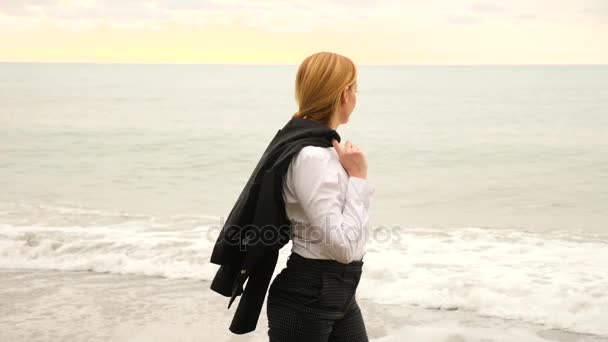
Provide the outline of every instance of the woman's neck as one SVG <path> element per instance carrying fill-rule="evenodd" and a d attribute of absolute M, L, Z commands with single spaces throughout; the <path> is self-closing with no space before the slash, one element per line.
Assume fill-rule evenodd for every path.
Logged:
<path fill-rule="evenodd" d="M 334 113 L 334 115 L 332 115 L 328 123 L 327 124 L 328 127 L 334 130 L 336 130 L 338 127 L 340 123 L 339 122 L 337 113 Z"/>

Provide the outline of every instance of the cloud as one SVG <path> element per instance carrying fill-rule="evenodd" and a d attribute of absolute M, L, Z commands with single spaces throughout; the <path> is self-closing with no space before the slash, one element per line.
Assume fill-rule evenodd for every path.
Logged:
<path fill-rule="evenodd" d="M 466 14 L 459 14 L 457 15 L 448 15 L 444 16 L 444 19 L 446 23 L 457 25 L 465 25 L 478 24 L 483 22 L 483 18 L 475 16 Z"/>
<path fill-rule="evenodd" d="M 170 17 L 167 11 L 138 2 L 134 1 L 125 1 L 117 5 L 110 1 L 106 1 L 95 6 L 54 6 L 45 9 L 44 13 L 48 16 L 54 18 L 58 18 L 70 20 L 95 19 L 105 18 L 109 19 L 128 20 L 133 19 L 138 20 L 162 20 Z"/>
<path fill-rule="evenodd" d="M 410 0 L 406 1 L 396 0 L 0 0 L 0 25 L 18 27 L 23 24 L 15 24 L 16 20 L 41 25 L 51 25 L 62 28 L 79 27 L 96 27 L 100 25 L 140 28 L 152 26 L 161 27 L 165 25 L 201 28 L 211 26 L 239 27 L 264 31 L 303 32 L 323 28 L 336 32 L 369 30 L 369 27 L 388 26 L 460 25 L 487 24 L 499 23 L 507 25 L 530 21 L 545 21 L 577 23 L 587 19 L 603 21 L 607 13 L 604 0 L 559 0 L 559 6 L 553 6 L 554 0 L 538 0 L 533 2 L 522 0 L 503 2 L 496 0 Z"/>
<path fill-rule="evenodd" d="M 142 19 L 151 18 L 155 19 L 166 18 L 169 14 L 164 12 L 168 12 L 172 10 L 195 10 L 219 8 L 217 4 L 211 0 L 95 0 L 87 2 L 77 1 L 41 0 L 0 0 L 0 12 L 10 16 L 44 16 L 53 18 L 70 19 L 85 19 L 105 17 L 106 18 L 138 18 Z"/>
<path fill-rule="evenodd" d="M 157 0 L 157 6 L 161 8 L 171 9 L 176 10 L 192 10 L 207 9 L 219 6 L 214 1 L 206 0 Z"/>
<path fill-rule="evenodd" d="M 51 17 L 55 16 L 63 18 L 76 18 L 80 15 L 85 18 L 104 16 L 109 17 L 137 17 L 137 13 L 141 13 L 141 17 L 148 18 L 151 11 L 174 11 L 195 10 L 216 11 L 214 10 L 254 11 L 264 10 L 271 11 L 281 8 L 289 8 L 293 10 L 292 15 L 296 16 L 299 10 L 316 9 L 320 11 L 329 11 L 339 9 L 359 9 L 372 7 L 377 4 L 378 0 L 310 0 L 306 1 L 302 0 L 258 0 L 254 1 L 246 0 L 96 0 L 84 1 L 70 0 L 61 1 L 57 0 L 0 0 L 0 12 L 10 15 L 30 15 L 43 14 Z"/>
<path fill-rule="evenodd" d="M 59 1 L 55 0 L 2 0 L 0 3 L 0 12 L 13 16 L 25 16 L 30 15 L 34 11 L 35 7 L 42 7 L 56 4 Z"/>
<path fill-rule="evenodd" d="M 604 8 L 599 7 L 597 8 L 589 8 L 582 10 L 583 14 L 588 14 L 602 16 L 608 16 L 608 7 L 602 7 Z"/>
<path fill-rule="evenodd" d="M 10 16 L 27 16 L 34 19 L 45 20 L 50 19 L 60 26 L 95 26 L 97 21 L 112 25 L 118 23 L 122 26 L 128 25 L 139 26 L 148 22 L 160 23 L 172 21 L 187 25 L 202 25 L 213 22 L 232 22 L 240 25 L 273 30 L 298 31 L 307 30 L 323 23 L 339 23 L 361 18 L 365 9 L 375 5 L 376 1 L 372 0 L 349 1 L 343 0 L 293 0 L 289 1 L 277 0 L 259 0 L 255 1 L 241 0 L 91 0 L 87 1 L 69 0 L 0 0 L 0 12 Z"/>
<path fill-rule="evenodd" d="M 454 16 L 449 16 L 447 22 L 454 24 L 466 24 L 486 22 L 494 22 L 498 21 L 507 22 L 513 22 L 530 21 L 538 19 L 538 14 L 531 14 L 539 9 L 533 6 L 528 6 L 523 3 L 519 3 L 515 1 L 509 2 L 509 7 L 504 7 L 496 2 L 485 1 L 475 3 L 469 7 L 469 15 Z"/>
<path fill-rule="evenodd" d="M 497 13 L 502 12 L 506 9 L 494 3 L 485 2 L 483 3 L 476 3 L 471 6 L 471 8 L 474 12 L 487 13 Z"/>
<path fill-rule="evenodd" d="M 29 12 L 27 8 L 21 3 L 19 3 L 15 1 L 7 1 L 6 3 L 4 2 L 0 2 L 0 12 L 4 13 L 5 14 L 13 16 L 24 16 L 29 14 Z"/>
<path fill-rule="evenodd" d="M 531 21 L 532 20 L 536 20 L 537 18 L 537 16 L 536 15 L 526 14 L 519 14 L 521 15 L 516 15 L 515 18 L 519 20 L 527 20 Z"/>

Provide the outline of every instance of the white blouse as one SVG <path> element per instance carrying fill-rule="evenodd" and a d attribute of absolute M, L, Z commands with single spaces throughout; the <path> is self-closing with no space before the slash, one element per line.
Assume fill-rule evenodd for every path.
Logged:
<path fill-rule="evenodd" d="M 286 213 L 292 224 L 291 229 L 292 251 L 304 257 L 318 259 L 333 259 L 343 263 L 349 263 L 363 258 L 369 233 L 369 204 L 371 195 L 375 192 L 373 185 L 366 179 L 349 176 L 339 160 L 338 154 L 333 147 L 305 146 L 293 157 L 283 180 L 283 195 L 286 207 Z"/>

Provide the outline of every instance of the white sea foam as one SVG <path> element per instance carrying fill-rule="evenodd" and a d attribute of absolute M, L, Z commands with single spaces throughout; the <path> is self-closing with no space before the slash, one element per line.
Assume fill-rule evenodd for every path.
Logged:
<path fill-rule="evenodd" d="M 608 244 L 603 240 L 563 239 L 516 231 L 496 231 L 474 228 L 445 231 L 418 229 L 409 229 L 398 234 L 400 241 L 389 245 L 372 242 L 365 258 L 366 274 L 360 288 L 360 295 L 380 303 L 404 303 L 428 308 L 465 310 L 484 315 L 544 324 L 571 331 L 608 335 L 608 328 L 605 324 L 608 320 Z"/>
<path fill-rule="evenodd" d="M 92 226 L 84 227 L 79 226 L 61 227 L 37 226 L 21 226 L 17 227 L 0 224 L 0 268 L 31 268 L 73 270 L 85 270 L 97 272 L 103 272 L 139 274 L 172 278 L 191 278 L 210 279 L 216 267 L 208 262 L 210 249 L 213 242 L 207 238 L 208 226 L 196 226 L 189 229 L 172 229 L 165 224 L 157 224 L 146 221 L 132 221 L 127 223 L 101 227 Z"/>
<path fill-rule="evenodd" d="M 514 341 L 537 342 L 546 342 L 550 340 L 537 336 L 531 331 L 523 329 L 511 329 L 506 331 L 503 329 L 478 327 L 474 328 L 464 326 L 460 323 L 456 322 L 438 324 L 434 323 L 421 325 L 409 325 L 387 336 L 375 340 L 375 342 L 400 342 L 406 340 L 432 342 L 480 342 L 491 341 L 510 342 Z"/>
<path fill-rule="evenodd" d="M 405 304 L 425 308 L 468 311 L 479 315 L 519 320 L 571 331 L 608 336 L 608 248 L 608 242 L 599 238 L 529 233 L 512 230 L 494 230 L 477 228 L 427 229 L 411 227 L 392 231 L 390 235 L 373 234 L 364 261 L 364 276 L 359 289 L 359 296 L 377 303 Z M 0 224 L 0 268 L 33 269 L 84 270 L 96 272 L 140 274 L 170 278 L 187 278 L 211 280 L 218 266 L 208 262 L 219 229 L 217 224 L 210 224 L 210 217 L 185 216 L 160 218 L 123 215 L 121 223 L 115 215 L 115 220 L 105 226 L 85 225 L 61 226 L 30 222 L 26 224 Z M 275 274 L 284 266 L 292 244 L 288 244 L 282 251 Z M 94 215 L 109 215 L 105 213 L 78 212 L 92 222 L 100 221 Z"/>

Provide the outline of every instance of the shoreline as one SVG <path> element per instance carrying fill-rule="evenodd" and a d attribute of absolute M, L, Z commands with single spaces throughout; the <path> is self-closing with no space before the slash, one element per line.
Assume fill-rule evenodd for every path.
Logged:
<path fill-rule="evenodd" d="M 13 342 L 58 340 L 73 341 L 121 341 L 138 342 L 153 339 L 167 341 L 212 341 L 217 342 L 266 341 L 267 324 L 264 304 L 256 330 L 246 335 L 236 335 L 229 332 L 228 327 L 234 313 L 234 307 L 229 310 L 225 309 L 228 299 L 209 290 L 209 281 L 186 279 L 171 279 L 141 275 L 45 270 L 0 269 L 0 340 Z M 552 341 L 565 342 L 608 341 L 608 337 L 573 333 L 545 326 L 510 320 L 479 316 L 465 311 L 428 309 L 392 304 L 379 304 L 357 297 L 362 309 L 370 340 L 382 342 L 410 340 L 415 341 L 526 341 L 535 342 Z"/>

